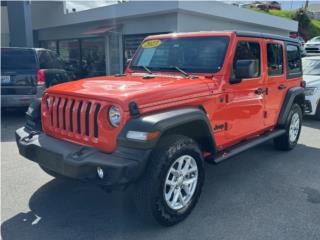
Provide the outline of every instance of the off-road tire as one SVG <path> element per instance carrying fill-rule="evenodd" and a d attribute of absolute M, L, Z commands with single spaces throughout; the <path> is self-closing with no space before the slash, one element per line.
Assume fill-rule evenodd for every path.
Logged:
<path fill-rule="evenodd" d="M 283 135 L 274 139 L 274 145 L 276 149 L 280 150 L 284 150 L 286 151 L 291 150 L 295 147 L 297 143 L 301 132 L 302 120 L 302 112 L 301 108 L 298 104 L 294 103 L 292 106 L 287 118 L 284 128 L 286 131 L 287 132 Z M 293 141 L 290 140 L 289 132 L 290 130 L 290 126 L 292 118 L 295 113 L 297 113 L 299 117 L 300 122 L 299 125 L 299 129 L 298 134 L 295 140 Z"/>
<path fill-rule="evenodd" d="M 191 138 L 179 135 L 169 135 L 160 140 L 159 146 L 155 150 L 151 156 L 145 173 L 135 186 L 135 201 L 137 209 L 140 215 L 148 222 L 156 220 L 160 224 L 164 226 L 172 226 L 184 220 L 191 212 L 195 206 L 199 198 L 202 188 L 204 180 L 204 160 L 198 144 L 193 140 Z M 174 210 L 167 205 L 163 192 L 164 186 L 167 174 L 171 166 L 179 157 L 185 155 L 189 155 L 193 157 L 196 162 L 198 169 L 198 178 L 196 187 L 193 195 L 187 206 L 179 210 Z"/>

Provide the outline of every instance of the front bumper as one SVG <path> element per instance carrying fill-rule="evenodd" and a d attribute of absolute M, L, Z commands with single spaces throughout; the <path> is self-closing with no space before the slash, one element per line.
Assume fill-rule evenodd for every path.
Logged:
<path fill-rule="evenodd" d="M 305 96 L 305 106 L 306 106 L 305 110 L 305 114 L 308 115 L 314 115 L 316 114 L 317 106 L 318 102 L 319 104 L 320 98 L 318 95 L 312 95 L 310 96 Z"/>
<path fill-rule="evenodd" d="M 67 142 L 53 138 L 41 132 L 34 135 L 27 129 L 23 127 L 16 131 L 16 141 L 21 155 L 32 161 L 61 175 L 76 179 L 92 182 L 107 187 L 116 187 L 126 185 L 137 180 L 143 173 L 149 157 L 151 150 L 140 150 L 129 148 L 119 146 L 117 150 L 110 154 L 104 153 L 96 149 Z M 97 174 L 97 167 L 104 169 L 104 178 L 100 179 Z"/>

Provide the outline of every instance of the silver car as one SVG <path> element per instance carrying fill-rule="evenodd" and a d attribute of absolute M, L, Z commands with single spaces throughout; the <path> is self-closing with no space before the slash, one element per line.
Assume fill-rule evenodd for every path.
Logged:
<path fill-rule="evenodd" d="M 302 59 L 303 71 L 303 78 L 306 83 L 305 94 L 305 114 L 314 116 L 318 119 L 320 120 L 320 56 L 314 56 L 310 57 L 306 57 Z"/>
<path fill-rule="evenodd" d="M 317 36 L 306 42 L 305 47 L 305 51 L 306 49 L 307 54 L 320 54 L 320 36 Z"/>

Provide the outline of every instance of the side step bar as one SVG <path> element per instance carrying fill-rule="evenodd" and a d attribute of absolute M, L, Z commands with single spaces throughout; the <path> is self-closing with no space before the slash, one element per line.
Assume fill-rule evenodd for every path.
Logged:
<path fill-rule="evenodd" d="M 282 129 L 280 129 L 272 132 L 263 134 L 256 138 L 245 141 L 238 144 L 217 154 L 216 158 L 212 155 L 209 156 L 205 159 L 211 162 L 216 163 L 216 164 L 221 162 L 229 158 L 249 149 L 263 143 L 267 141 L 285 134 L 286 130 Z"/>

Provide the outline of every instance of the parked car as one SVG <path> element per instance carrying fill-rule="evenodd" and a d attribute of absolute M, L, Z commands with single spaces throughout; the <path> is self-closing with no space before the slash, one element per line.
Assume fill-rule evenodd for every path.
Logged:
<path fill-rule="evenodd" d="M 300 42 L 301 56 L 303 57 L 307 55 L 307 53 L 305 49 L 305 40 L 300 36 L 299 35 L 297 32 L 292 32 L 294 33 L 290 33 L 290 37 L 295 39 Z"/>
<path fill-rule="evenodd" d="M 52 86 L 56 84 L 66 82 L 72 80 L 72 73 L 68 73 L 58 59 L 56 54 L 50 50 L 39 48 L 1 48 L 1 107 L 23 107 L 27 106 L 35 99 L 41 97 L 45 88 Z"/>
<path fill-rule="evenodd" d="M 199 198 L 204 181 L 205 171 L 204 159 L 213 163 L 220 163 L 239 153 L 273 138 L 276 149 L 291 150 L 296 146 L 301 130 L 304 93 L 299 42 L 291 38 L 250 32 L 199 32 L 150 36 L 144 40 L 128 67 L 125 74 L 90 78 L 58 85 L 49 88 L 39 104 L 28 110 L 28 115 L 33 122 L 17 130 L 16 135 L 17 144 L 21 155 L 39 164 L 44 171 L 55 177 L 66 176 L 95 183 L 107 189 L 115 189 L 125 187 L 132 184 L 135 189 L 134 198 L 140 213 L 149 220 L 156 220 L 164 226 L 174 225 L 187 217 L 195 206 Z"/>
<path fill-rule="evenodd" d="M 306 80 L 306 86 L 305 93 L 306 103 L 305 114 L 315 116 L 319 121 L 320 119 L 320 56 L 312 56 L 314 57 L 309 57 L 303 58 L 303 78 L 305 82 Z"/>
<path fill-rule="evenodd" d="M 274 10 L 281 10 L 281 4 L 279 2 L 275 1 L 271 1 L 270 3 L 269 1 L 269 9 Z"/>
<path fill-rule="evenodd" d="M 305 47 L 307 53 L 310 54 L 320 54 L 320 36 L 317 36 L 306 42 Z"/>
<path fill-rule="evenodd" d="M 255 7 L 260 9 L 261 10 L 281 10 L 281 4 L 279 2 L 275 1 L 267 1 L 263 2 L 258 2 L 254 4 Z"/>

